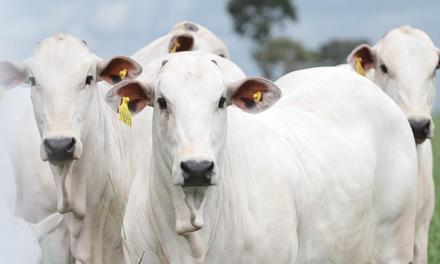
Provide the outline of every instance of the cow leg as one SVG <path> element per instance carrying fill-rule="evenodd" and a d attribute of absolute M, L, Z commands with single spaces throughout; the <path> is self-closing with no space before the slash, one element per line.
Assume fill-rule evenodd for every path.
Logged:
<path fill-rule="evenodd" d="M 383 164 L 400 164 L 397 166 L 387 166 L 384 174 L 377 175 L 381 183 L 385 180 L 390 183 L 385 190 L 377 193 L 374 198 L 377 216 L 377 226 L 375 234 L 374 257 L 374 263 L 409 263 L 413 261 L 415 233 L 416 209 L 417 202 L 416 198 L 417 194 L 417 165 L 415 162 L 411 163 L 404 163 L 405 159 L 409 158 L 414 159 L 413 155 L 404 159 L 398 155 L 387 155 L 383 160 Z"/>
<path fill-rule="evenodd" d="M 428 247 L 429 229 L 434 210 L 435 196 L 434 184 L 432 172 L 433 172 L 432 161 L 432 149 L 430 140 L 426 140 L 425 142 L 417 147 L 419 170 L 418 174 L 417 206 L 415 243 L 414 248 L 414 264 L 420 264 L 427 263 L 428 259 Z"/>
<path fill-rule="evenodd" d="M 400 217 L 391 222 L 381 224 L 379 231 L 377 234 L 376 245 L 375 263 L 410 263 L 413 258 L 413 252 L 414 230 L 411 226 L 414 226 L 415 220 L 414 218 L 415 206 L 408 206 L 412 209 L 407 211 Z"/>

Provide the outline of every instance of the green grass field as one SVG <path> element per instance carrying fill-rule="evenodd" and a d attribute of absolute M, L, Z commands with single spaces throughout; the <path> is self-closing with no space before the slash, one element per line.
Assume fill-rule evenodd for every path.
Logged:
<path fill-rule="evenodd" d="M 436 192 L 436 206 L 430 229 L 429 252 L 429 263 L 440 263 L 440 115 L 437 115 L 434 120 L 436 127 L 435 136 L 433 141 L 434 163 L 434 176 Z"/>

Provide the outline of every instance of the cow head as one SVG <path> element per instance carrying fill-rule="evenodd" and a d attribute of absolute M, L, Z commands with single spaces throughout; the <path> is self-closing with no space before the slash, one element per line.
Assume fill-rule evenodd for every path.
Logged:
<path fill-rule="evenodd" d="M 175 24 L 170 33 L 171 37 L 168 50 L 171 53 L 183 51 L 202 50 L 208 51 L 218 55 L 225 58 L 229 58 L 229 54 L 228 50 L 222 40 L 206 28 L 200 25 L 193 22 L 187 21 L 182 21 L 176 24 Z"/>
<path fill-rule="evenodd" d="M 187 52 L 167 56 L 160 64 L 156 61 L 148 66 L 139 81 L 129 81 L 120 83 L 107 93 L 106 100 L 116 112 L 123 97 L 129 97 L 133 104 L 129 107 L 134 115 L 147 106 L 154 107 L 153 122 L 153 165 L 170 188 L 174 190 L 181 190 L 183 194 L 178 195 L 191 212 L 192 216 L 192 227 L 199 230 L 203 224 L 199 210 L 202 206 L 206 192 L 210 187 L 221 183 L 221 169 L 227 131 L 227 110 L 228 106 L 234 105 L 246 112 L 253 113 L 259 113 L 271 107 L 281 96 L 281 90 L 271 82 L 262 78 L 235 78 L 233 83 L 229 74 L 231 67 L 236 67 L 232 62 L 205 52 Z M 182 233 L 194 230 L 179 225 L 177 220 L 176 227 L 177 232 Z M 176 209 L 178 201 L 173 197 Z"/>
<path fill-rule="evenodd" d="M 28 83 L 31 87 L 31 95 L 35 116 L 42 139 L 41 150 L 41 158 L 45 161 L 58 162 L 79 159 L 82 151 L 82 141 L 87 133 L 87 123 L 95 121 L 87 118 L 92 115 L 93 108 L 91 108 L 92 102 L 97 99 L 97 82 L 104 80 L 109 83 L 114 84 L 125 78 L 133 78 L 141 73 L 141 67 L 131 59 L 124 57 L 114 57 L 107 60 L 102 60 L 91 53 L 84 42 L 72 36 L 63 34 L 58 34 L 42 41 L 34 51 L 33 56 L 22 63 L 16 64 L 5 62 L 0 62 L 0 83 L 7 88 L 11 88 L 22 82 Z"/>
<path fill-rule="evenodd" d="M 435 101 L 435 92 L 436 88 L 435 79 L 435 74 L 440 65 L 439 63 L 440 55 L 439 51 L 433 44 L 429 37 L 422 31 L 412 28 L 408 26 L 404 26 L 389 32 L 381 39 L 377 45 L 373 47 L 363 44 L 354 49 L 352 53 L 348 56 L 348 61 L 358 72 L 363 73 L 385 91 L 400 107 L 407 117 L 412 128 L 416 143 L 420 143 L 424 142 L 426 138 L 433 138 L 434 126 L 431 114 L 432 108 Z"/>

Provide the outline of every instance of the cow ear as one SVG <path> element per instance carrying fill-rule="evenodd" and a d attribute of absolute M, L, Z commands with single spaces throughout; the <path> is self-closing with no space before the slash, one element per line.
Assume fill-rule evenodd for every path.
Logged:
<path fill-rule="evenodd" d="M 46 236 L 50 234 L 57 228 L 64 218 L 62 214 L 56 213 L 53 214 L 48 216 L 38 223 L 36 224 L 31 224 L 31 225 L 33 229 L 37 234 L 39 242 L 41 242 Z"/>
<path fill-rule="evenodd" d="M 353 50 L 347 59 L 347 63 L 351 65 L 356 72 L 364 76 L 365 76 L 365 73 L 374 68 L 377 60 L 376 59 L 376 54 L 374 50 L 367 44 L 361 44 Z"/>
<path fill-rule="evenodd" d="M 234 104 L 243 110 L 250 113 L 258 113 L 264 111 L 272 106 L 276 102 L 279 100 L 282 94 L 280 89 L 272 82 L 266 79 L 258 77 L 254 77 L 248 78 L 234 83 L 228 86 L 228 91 L 230 102 Z"/>
<path fill-rule="evenodd" d="M 98 69 L 98 75 L 100 80 L 103 80 L 110 84 L 116 84 L 120 82 L 125 79 L 130 79 L 128 80 L 134 79 L 142 73 L 142 66 L 132 59 L 128 57 L 122 56 L 115 56 L 100 63 Z"/>
<path fill-rule="evenodd" d="M 0 87 L 7 89 L 13 88 L 21 83 L 25 81 L 26 75 L 25 67 L 23 65 L 11 63 L 11 62 L 2 61 L 1 63 L 0 61 Z"/>
<path fill-rule="evenodd" d="M 168 49 L 169 53 L 172 53 L 184 51 L 189 51 L 193 50 L 194 46 L 194 39 L 192 35 L 190 34 L 184 33 L 180 33 L 182 34 L 176 34 L 171 38 Z"/>
<path fill-rule="evenodd" d="M 116 113 L 119 113 L 119 107 L 123 101 L 123 98 L 127 98 L 128 108 L 132 115 L 139 113 L 146 105 L 153 106 L 154 95 L 153 90 L 148 86 L 143 85 L 141 82 L 134 80 L 127 80 L 119 83 L 115 86 L 109 91 L 106 93 L 105 100 Z"/>

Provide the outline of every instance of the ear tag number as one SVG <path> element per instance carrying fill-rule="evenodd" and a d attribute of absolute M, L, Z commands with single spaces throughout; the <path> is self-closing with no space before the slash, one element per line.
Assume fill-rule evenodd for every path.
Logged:
<path fill-rule="evenodd" d="M 132 116 L 130 110 L 129 112 L 128 103 L 130 101 L 129 97 L 123 97 L 120 106 L 118 107 L 119 119 L 124 123 L 130 127 L 132 126 Z"/>
<path fill-rule="evenodd" d="M 170 50 L 170 53 L 176 53 L 178 48 L 180 48 L 181 45 L 180 44 L 178 41 L 175 41 L 173 44 L 173 45 Z"/>
<path fill-rule="evenodd" d="M 362 58 L 360 57 L 356 57 L 355 60 L 355 67 L 354 67 L 356 72 L 361 75 L 364 76 L 365 76 L 365 71 L 362 65 Z"/>
<path fill-rule="evenodd" d="M 262 93 L 261 91 L 257 91 L 253 94 L 253 98 L 255 102 L 260 102 L 262 98 Z"/>
<path fill-rule="evenodd" d="M 124 69 L 119 72 L 119 77 L 122 79 L 120 80 L 124 80 L 126 78 L 127 74 L 127 69 L 124 68 Z"/>

